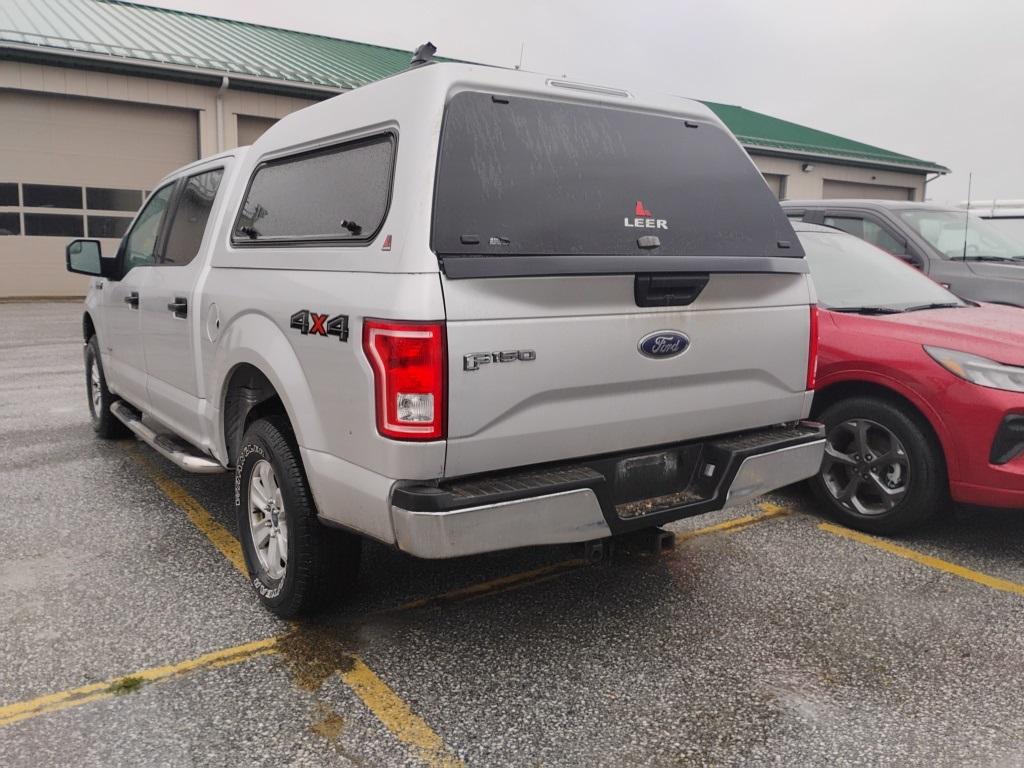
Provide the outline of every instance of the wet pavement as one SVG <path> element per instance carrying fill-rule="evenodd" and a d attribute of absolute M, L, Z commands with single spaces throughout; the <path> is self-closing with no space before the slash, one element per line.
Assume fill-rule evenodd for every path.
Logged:
<path fill-rule="evenodd" d="M 622 551 L 598 564 L 582 564 L 570 547 L 539 548 L 443 562 L 418 561 L 376 544 L 366 545 L 357 597 L 299 628 L 277 620 L 259 606 L 242 576 L 189 517 L 183 503 L 233 532 L 231 477 L 185 475 L 135 441 L 100 442 L 90 430 L 85 400 L 79 305 L 71 303 L 0 303 L 0 766 L 513 765 L 517 766 L 838 765 L 1019 765 L 1024 763 L 1024 643 L 1024 512 L 958 511 L 895 544 L 955 568 L 927 563 L 825 530 L 808 497 L 797 490 L 670 526 L 678 532 L 700 531 L 661 556 Z M 731 519 L 747 524 L 707 531 Z"/>

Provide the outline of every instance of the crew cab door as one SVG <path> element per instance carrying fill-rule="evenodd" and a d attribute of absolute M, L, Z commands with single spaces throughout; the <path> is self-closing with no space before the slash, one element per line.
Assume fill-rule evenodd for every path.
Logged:
<path fill-rule="evenodd" d="M 142 410 L 148 410 L 149 405 L 143 344 L 141 316 L 146 300 L 146 285 L 158 254 L 167 212 L 176 184 L 172 182 L 153 192 L 122 241 L 118 255 L 120 261 L 121 279 L 107 281 L 103 290 L 103 306 L 105 338 L 101 338 L 104 371 L 115 391 L 131 404 Z"/>
<path fill-rule="evenodd" d="M 149 277 L 141 313 L 141 331 L 144 348 L 150 411 L 154 417 L 194 444 L 201 441 L 199 381 L 195 356 L 195 335 L 198 331 L 197 282 L 207 260 L 201 256 L 206 238 L 207 226 L 225 170 L 222 160 L 217 166 L 196 171 L 180 179 L 169 211 L 166 233 Z"/>

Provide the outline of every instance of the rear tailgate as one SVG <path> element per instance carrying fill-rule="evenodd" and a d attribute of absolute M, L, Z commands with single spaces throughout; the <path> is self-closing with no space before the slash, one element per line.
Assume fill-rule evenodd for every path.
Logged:
<path fill-rule="evenodd" d="M 449 397 L 447 477 L 682 441 L 800 419 L 806 415 L 805 389 L 809 326 L 807 277 L 797 274 L 713 274 L 696 300 L 687 307 L 638 308 L 634 300 L 634 276 L 576 276 L 444 281 L 444 295 L 448 315 Z M 681 355 L 661 358 L 648 358 L 637 349 L 642 338 L 664 329 L 686 335 L 689 345 Z"/>
<path fill-rule="evenodd" d="M 449 477 L 682 441 L 797 420 L 806 415 L 806 378 L 811 290 L 800 244 L 765 182 L 737 142 L 705 107 L 678 99 L 679 113 L 640 109 L 634 103 L 610 104 L 464 90 L 450 97 L 442 127 L 430 242 L 441 263 L 448 339 L 448 446 L 445 474 Z"/>

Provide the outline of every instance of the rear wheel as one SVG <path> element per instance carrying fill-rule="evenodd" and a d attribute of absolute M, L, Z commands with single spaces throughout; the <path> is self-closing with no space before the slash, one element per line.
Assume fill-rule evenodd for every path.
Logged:
<path fill-rule="evenodd" d="M 886 400 L 869 397 L 853 397 L 830 406 L 818 417 L 826 425 L 826 451 L 819 474 L 810 481 L 812 490 L 831 515 L 850 527 L 872 533 L 892 534 L 907 530 L 923 523 L 941 509 L 948 501 L 948 487 L 943 456 L 935 438 L 916 416 Z"/>
<path fill-rule="evenodd" d="M 360 539 L 354 535 L 324 526 L 318 521 L 316 509 L 293 434 L 285 416 L 272 416 L 255 421 L 245 432 L 236 463 L 236 513 L 242 545 L 251 582 L 265 606 L 279 616 L 287 618 L 310 613 L 328 605 L 355 586 L 360 559 Z"/>
<path fill-rule="evenodd" d="M 85 361 L 86 386 L 91 422 L 94 430 L 100 438 L 110 439 L 127 437 L 131 434 L 130 430 L 110 412 L 110 407 L 117 398 L 108 390 L 100 358 L 97 336 L 92 335 L 86 344 L 84 353 Z"/>

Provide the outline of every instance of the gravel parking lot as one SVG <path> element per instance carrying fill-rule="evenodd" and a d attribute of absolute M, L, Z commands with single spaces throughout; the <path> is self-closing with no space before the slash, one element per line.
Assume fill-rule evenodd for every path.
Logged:
<path fill-rule="evenodd" d="M 658 556 L 621 550 L 600 564 L 588 564 L 571 548 L 543 548 L 442 562 L 418 561 L 376 544 L 366 546 L 359 597 L 313 623 L 292 627 L 262 610 L 238 570 L 229 476 L 189 477 L 135 441 L 101 442 L 92 436 L 85 403 L 79 305 L 72 303 L 0 303 L 0 544 L 0 766 L 74 765 L 548 765 L 1018 765 L 1024 762 L 1024 657 L 1020 640 L 1024 619 L 1024 513 L 960 510 L 917 536 L 883 542 L 828 525 L 800 492 L 778 494 L 757 504 L 676 524 L 676 549 Z"/>

